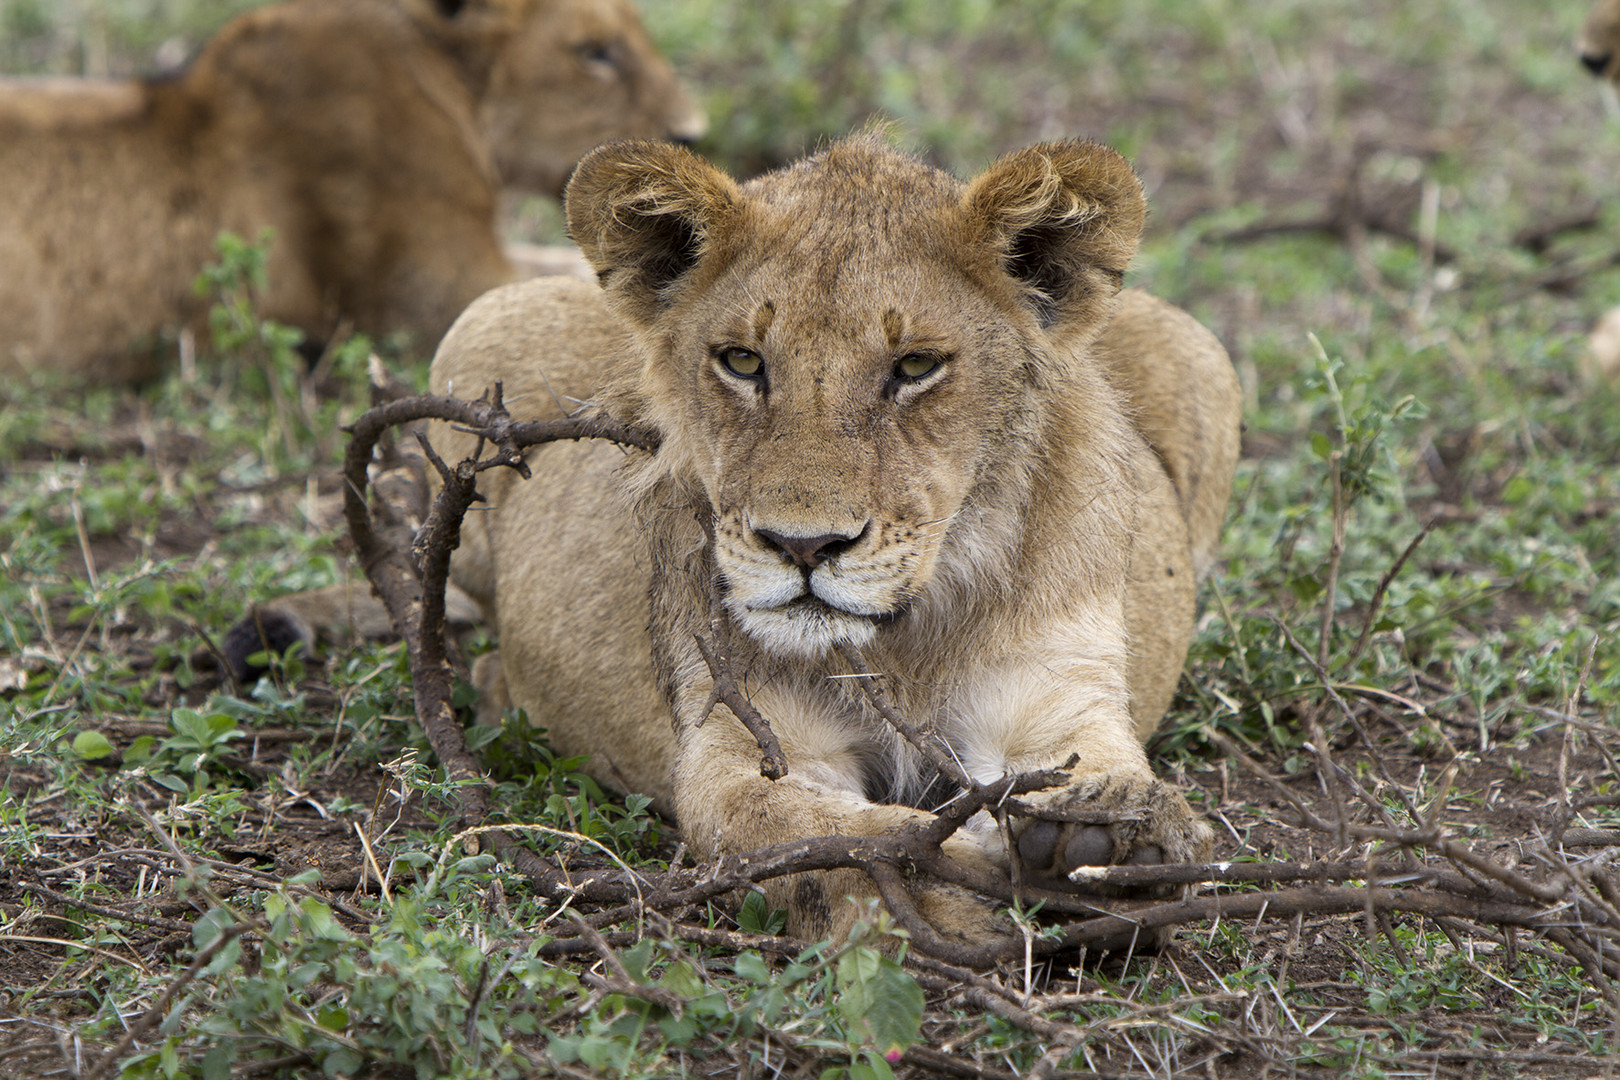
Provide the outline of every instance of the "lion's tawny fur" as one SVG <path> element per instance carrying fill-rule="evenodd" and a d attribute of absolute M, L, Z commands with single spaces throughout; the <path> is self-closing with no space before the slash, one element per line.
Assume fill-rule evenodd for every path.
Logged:
<path fill-rule="evenodd" d="M 819 834 L 880 835 L 921 814 L 941 795 L 930 769 L 872 713 L 834 649 L 841 642 L 862 646 L 898 707 L 946 736 L 965 768 L 981 781 L 1078 758 L 1069 784 L 1038 798 L 1122 815 L 1107 831 L 1013 825 L 1027 876 L 1060 884 L 1075 861 L 1206 858 L 1212 837 L 1179 792 L 1155 779 L 1140 741 L 1155 729 L 1178 681 L 1194 619 L 1196 581 L 1212 560 L 1238 451 L 1240 396 L 1234 372 L 1217 340 L 1182 311 L 1138 291 L 1118 291 L 1145 216 L 1141 189 L 1123 158 L 1093 143 L 1048 143 L 1008 156 L 964 184 L 864 136 L 741 186 L 682 149 L 637 142 L 603 147 L 584 160 L 568 190 L 569 226 L 603 284 L 555 279 L 511 285 L 479 299 L 449 332 L 432 367 L 433 390 L 473 397 L 499 379 L 516 414 L 542 418 L 587 404 L 658 428 L 663 445 L 654 457 L 604 445 L 554 445 L 532 454 L 533 479 L 485 473 L 490 507 L 470 517 L 452 572 L 497 627 L 501 651 L 479 673 L 490 704 L 521 706 L 563 755 L 590 754 L 590 772 L 614 788 L 651 794 L 697 852 L 711 856 Z M 791 772 L 776 783 L 760 777 L 754 741 L 723 706 L 703 721 L 711 683 L 693 636 L 706 631 L 708 583 L 719 570 L 749 692 L 780 738 Z M 769 887 L 798 934 L 837 932 L 848 917 L 842 896 L 872 892 L 860 873 L 846 871 Z M 912 885 L 927 916 L 947 935 L 990 932 L 988 908 L 936 882 Z M 1004 870 L 1013 856 L 992 823 L 978 822 L 947 845 L 955 858 Z M 469 439 L 439 427 L 433 440 L 450 461 L 470 451 Z"/>
<path fill-rule="evenodd" d="M 1613 82 L 1620 82 L 1620 39 L 1620 0 L 1597 0 L 1588 13 L 1576 42 L 1577 52 L 1581 60 L 1593 74 Z"/>
<path fill-rule="evenodd" d="M 149 377 L 157 368 L 164 335 L 197 320 L 205 304 L 191 289 L 222 228 L 253 239 L 266 226 L 275 231 L 262 313 L 323 340 L 345 318 L 374 335 L 405 331 L 430 349 L 468 301 L 515 276 L 496 235 L 496 199 L 501 183 L 558 194 L 577 159 L 603 140 L 632 136 L 692 138 L 705 123 L 625 0 L 471 0 L 456 6 L 424 0 L 294 0 L 246 13 L 212 37 L 185 72 L 147 83 L 15 78 L 0 81 L 0 377 L 41 369 L 96 383 Z"/>
<path fill-rule="evenodd" d="M 1620 86 L 1620 0 L 1597 0 L 1588 13 L 1576 43 L 1577 55 L 1589 71 L 1609 84 L 1605 89 L 1612 99 L 1615 86 Z M 1579 366 L 1580 373 L 1587 382 L 1608 386 L 1620 379 L 1620 308 L 1611 308 L 1600 317 L 1589 336 L 1586 349 Z"/>

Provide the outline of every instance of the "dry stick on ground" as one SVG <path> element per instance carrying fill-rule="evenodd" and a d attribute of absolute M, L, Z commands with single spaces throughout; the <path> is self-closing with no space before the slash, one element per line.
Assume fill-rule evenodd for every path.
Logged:
<path fill-rule="evenodd" d="M 1212 239 L 1222 243 L 1243 243 L 1285 234 L 1302 233 L 1322 233 L 1343 242 L 1375 232 L 1410 243 L 1439 263 L 1455 262 L 1457 254 L 1448 247 L 1436 242 L 1431 235 L 1414 231 L 1405 221 L 1409 204 L 1403 199 L 1390 199 L 1391 192 L 1383 192 L 1385 205 L 1374 205 L 1363 190 L 1362 173 L 1373 146 L 1360 150 L 1336 182 L 1326 207 L 1315 217 L 1292 220 L 1268 219 L 1217 235 Z"/>
<path fill-rule="evenodd" d="M 1413 553 L 1439 522 L 1439 518 L 1430 518 L 1380 579 L 1368 604 L 1359 634 L 1343 664 L 1343 668 L 1350 668 L 1359 660 L 1369 640 L 1372 629 L 1388 588 Z"/>
<path fill-rule="evenodd" d="M 17 882 L 15 887 L 22 891 L 46 900 L 108 918 L 177 933 L 191 934 L 192 924 L 122 910 L 118 908 L 99 905 L 55 891 L 44 886 L 27 882 Z"/>
<path fill-rule="evenodd" d="M 105 1053 L 86 1075 L 85 1080 L 98 1080 L 107 1073 L 123 1055 L 127 1054 L 141 1036 L 163 1017 L 177 994 L 193 981 L 214 956 L 221 949 L 250 928 L 248 923 L 235 923 L 223 928 L 215 939 L 197 953 L 185 972 L 171 981 L 149 1008 L 130 1025 L 119 1042 Z"/>
<path fill-rule="evenodd" d="M 1620 992 L 1612 981 L 1620 978 L 1620 960 L 1615 959 L 1617 932 L 1606 904 L 1593 902 L 1591 893 L 1582 889 L 1578 871 L 1548 851 L 1542 855 L 1552 873 L 1550 882 L 1536 881 L 1477 852 L 1450 837 L 1444 829 L 1430 821 L 1411 831 L 1339 822 L 1339 828 L 1351 838 L 1378 842 L 1407 849 L 1425 848 L 1448 860 L 1467 877 L 1480 903 L 1474 915 L 1461 916 L 1474 922 L 1533 929 L 1574 958 L 1583 968 L 1611 1011 L 1620 1018 Z M 1403 910 L 1436 919 L 1460 914 L 1452 905 L 1412 904 L 1413 890 L 1401 890 L 1395 903 L 1366 896 L 1361 911 Z M 1305 812 L 1280 783 L 1227 739 L 1218 740 L 1248 770 L 1295 803 L 1309 827 L 1328 832 L 1328 824 Z M 1267 914 L 1281 914 L 1281 894 L 1272 893 Z M 1148 924 L 1157 916 L 1138 912 L 1135 917 Z M 1229 909 L 1223 913 L 1238 916 L 1239 912 Z M 1453 893 L 1446 894 L 1456 900 L 1463 899 Z"/>
<path fill-rule="evenodd" d="M 489 801 L 479 762 L 467 749 L 450 704 L 450 671 L 443 642 L 443 594 L 450 553 L 458 539 L 461 517 L 476 499 L 476 475 L 491 467 L 511 467 L 526 475 L 523 450 L 547 441 L 600 436 L 651 451 L 654 437 L 595 416 L 516 424 L 505 411 L 497 389 L 487 402 L 423 396 L 375 408 L 356 423 L 346 462 L 346 513 L 363 566 L 399 625 L 411 658 L 419 719 L 460 795 L 463 818 L 476 825 L 488 817 Z M 1563 903 L 1590 908 L 1578 891 L 1571 896 L 1569 871 L 1543 885 L 1474 853 L 1429 822 L 1410 830 L 1348 822 L 1339 796 L 1337 821 L 1322 820 L 1230 742 L 1213 736 L 1294 803 L 1305 825 L 1320 832 L 1438 854 L 1456 865 L 1462 874 L 1412 864 L 1354 867 L 1366 886 L 1327 884 L 1347 880 L 1345 867 L 1098 867 L 1094 880 L 1113 885 L 1174 884 L 1189 881 L 1316 881 L 1320 884 L 1238 895 L 1215 893 L 1156 903 L 1112 901 L 1025 889 L 1022 899 L 1052 899 L 1048 911 L 1093 916 L 1064 925 L 1035 944 L 1040 954 L 1125 942 L 1156 928 L 1222 916 L 1250 918 L 1301 914 L 1410 912 L 1438 918 L 1535 930 L 1569 952 L 1596 978 L 1615 963 L 1604 955 L 1607 931 L 1591 926 L 1554 925 L 1545 908 Z M 849 649 L 844 654 L 874 708 L 948 777 L 967 782 L 961 795 L 934 816 L 882 837 L 816 837 L 724 859 L 709 868 L 670 870 L 641 883 L 639 896 L 617 869 L 568 875 L 497 831 L 485 834 L 493 848 L 549 896 L 567 895 L 574 902 L 621 905 L 626 918 L 643 910 L 678 911 L 764 880 L 802 871 L 847 867 L 867 871 L 921 949 L 940 952 L 966 968 L 991 966 L 1022 951 L 1018 942 L 944 943 L 911 904 L 905 876 L 919 871 L 1008 901 L 1019 897 L 1008 880 L 955 864 L 939 846 L 975 813 L 990 806 L 1035 814 L 1016 797 L 1064 781 L 1061 769 L 981 785 L 971 781 L 935 734 L 906 720 L 888 701 L 863 655 Z M 416 542 L 414 560 L 384 540 L 372 526 L 365 493 L 373 446 L 389 426 L 428 418 L 461 424 L 493 448 L 492 456 L 449 466 L 427 452 L 444 485 Z M 619 935 L 601 935 L 587 922 L 576 937 L 554 941 L 554 952 L 596 951 L 619 944 Z M 1336 792 L 1339 774 L 1317 724 L 1326 784 Z M 723 643 L 710 653 L 744 702 Z M 770 727 L 762 718 L 758 737 L 767 766 L 781 751 L 762 736 Z M 697 928 L 684 927 L 675 935 L 709 943 Z M 713 944 L 743 944 L 729 936 Z"/>
<path fill-rule="evenodd" d="M 931 728 L 921 728 L 913 724 L 891 704 L 878 681 L 882 676 L 872 668 L 860 650 L 850 644 L 840 644 L 838 649 L 875 711 L 901 734 L 943 775 L 964 790 L 970 790 L 977 786 L 959 762 L 948 743 Z"/>

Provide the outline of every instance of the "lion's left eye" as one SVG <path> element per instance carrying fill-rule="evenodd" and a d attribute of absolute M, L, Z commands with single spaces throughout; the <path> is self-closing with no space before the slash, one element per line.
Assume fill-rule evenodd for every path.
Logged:
<path fill-rule="evenodd" d="M 925 353 L 911 353 L 903 356 L 896 362 L 894 373 L 896 378 L 906 381 L 915 381 L 920 380 L 933 373 L 942 366 L 943 361 L 939 356 Z"/>
<path fill-rule="evenodd" d="M 731 374 L 741 379 L 756 380 L 762 377 L 763 371 L 763 361 L 759 355 L 749 350 L 739 347 L 729 347 L 719 351 L 718 358 L 722 366 Z"/>

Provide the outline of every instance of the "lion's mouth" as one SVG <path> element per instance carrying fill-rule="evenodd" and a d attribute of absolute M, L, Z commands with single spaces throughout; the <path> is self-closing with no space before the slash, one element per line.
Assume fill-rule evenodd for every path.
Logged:
<path fill-rule="evenodd" d="M 851 588 L 849 582 L 818 577 L 826 568 L 810 574 L 784 573 L 774 564 L 767 568 L 745 560 L 729 565 L 721 558 L 724 601 L 741 629 L 771 652 L 815 656 L 841 645 L 863 646 L 871 642 L 880 628 L 903 618 L 909 605 L 893 603 L 897 596 L 906 597 L 910 594 L 887 583 L 883 588 Z"/>
<path fill-rule="evenodd" d="M 807 592 L 785 603 L 769 605 L 746 605 L 745 610 L 752 614 L 771 615 L 781 615 L 812 614 L 860 620 L 877 625 L 890 624 L 904 617 L 908 609 L 903 606 L 894 610 L 870 613 L 851 611 L 829 603 L 812 593 Z"/>

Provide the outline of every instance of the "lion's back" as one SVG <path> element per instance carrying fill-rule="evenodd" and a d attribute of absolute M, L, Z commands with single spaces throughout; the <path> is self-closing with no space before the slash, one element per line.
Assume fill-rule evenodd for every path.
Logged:
<path fill-rule="evenodd" d="M 150 138 L 150 94 L 141 84 L 54 80 L 0 80 L 0 249 L 0 374 L 11 377 L 36 368 L 119 381 L 146 377 L 156 368 L 153 349 L 164 311 L 184 313 L 192 302 L 189 280 L 200 268 L 217 227 L 217 212 L 206 187 L 184 184 L 185 170 L 170 141 Z"/>
<path fill-rule="evenodd" d="M 623 339 L 623 332 L 604 307 L 600 288 L 593 282 L 555 276 L 525 280 L 490 290 L 472 303 L 450 328 L 435 358 L 430 379 L 434 392 L 475 399 L 497 380 L 502 380 L 504 398 L 513 415 L 526 419 L 548 419 L 571 413 L 594 398 L 606 378 L 605 356 Z"/>

